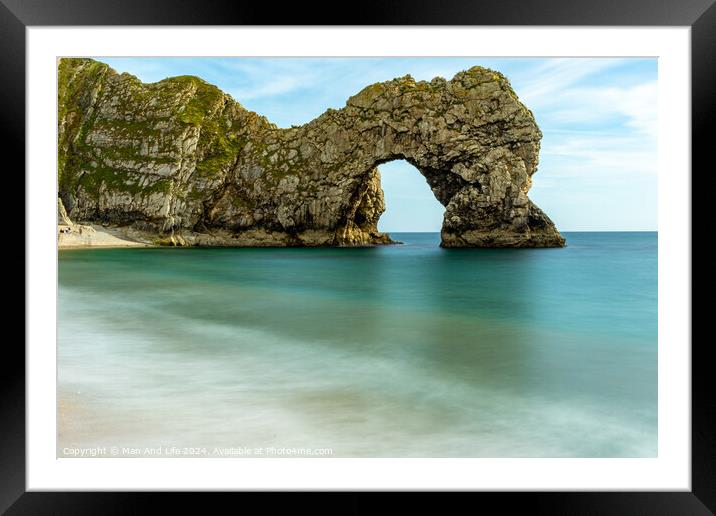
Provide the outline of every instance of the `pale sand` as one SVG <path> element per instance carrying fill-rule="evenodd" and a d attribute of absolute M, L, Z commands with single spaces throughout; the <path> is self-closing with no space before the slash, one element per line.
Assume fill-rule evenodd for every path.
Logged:
<path fill-rule="evenodd" d="M 153 414 L 129 408 L 119 409 L 110 402 L 102 401 L 80 392 L 59 388 L 57 399 L 57 429 L 56 458 L 93 458 L 206 456 L 206 451 L 183 451 L 174 437 L 165 437 L 171 430 L 171 422 L 159 413 Z"/>
<path fill-rule="evenodd" d="M 73 457 L 77 456 L 66 448 L 106 447 L 108 452 L 111 446 L 130 446 L 143 439 L 145 431 L 153 436 L 150 418 L 144 418 L 142 414 L 127 412 L 115 411 L 109 406 L 90 395 L 59 387 L 57 397 L 57 457 Z M 99 456 L 112 456 L 105 453 Z"/>
<path fill-rule="evenodd" d="M 131 239 L 125 235 L 121 234 L 117 229 L 112 229 L 97 225 L 86 226 L 74 225 L 71 227 L 62 225 L 58 225 L 58 249 L 100 247 L 151 247 L 151 244 Z"/>
<path fill-rule="evenodd" d="M 57 422 L 58 444 L 75 446 L 79 443 L 84 442 L 94 445 L 97 435 L 111 434 L 111 430 L 103 424 L 104 419 L 102 407 L 95 402 L 89 397 L 77 392 L 70 391 L 59 387 L 57 398 Z"/>
<path fill-rule="evenodd" d="M 76 446 L 84 440 L 91 442 L 92 415 L 87 409 L 86 405 L 77 394 L 67 392 L 58 390 L 57 405 L 57 457 L 66 456 L 62 449 L 67 446 Z"/>
<path fill-rule="evenodd" d="M 66 394 L 59 394 L 57 401 L 57 422 L 58 440 L 69 434 L 73 434 L 81 425 L 82 418 L 81 411 L 81 404 Z"/>

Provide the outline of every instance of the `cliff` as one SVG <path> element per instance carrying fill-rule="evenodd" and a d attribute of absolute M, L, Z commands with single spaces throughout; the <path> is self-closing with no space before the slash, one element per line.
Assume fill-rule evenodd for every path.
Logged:
<path fill-rule="evenodd" d="M 565 245 L 551 221 L 527 196 L 537 165 L 541 134 L 532 114 L 518 99 L 503 75 L 478 66 L 459 73 L 450 81 L 440 78 L 418 83 L 408 76 L 368 86 L 351 98 L 341 110 L 330 109 L 304 126 L 282 129 L 245 108 L 221 90 L 196 77 L 181 76 L 146 85 L 130 74 L 119 74 L 106 65 L 90 59 L 60 59 L 58 66 L 58 175 L 60 199 L 73 221 L 121 228 L 138 239 L 167 245 L 203 245 L 348 246 L 390 243 L 390 237 L 377 231 L 377 222 L 385 207 L 377 166 L 393 159 L 406 159 L 424 175 L 437 199 L 446 207 L 441 236 L 444 247 L 544 247 Z"/>

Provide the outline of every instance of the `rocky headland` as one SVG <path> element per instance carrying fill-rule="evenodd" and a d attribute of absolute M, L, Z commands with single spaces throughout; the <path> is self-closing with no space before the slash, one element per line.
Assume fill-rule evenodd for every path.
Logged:
<path fill-rule="evenodd" d="M 378 219 L 385 209 L 378 165 L 401 158 L 418 168 L 445 209 L 441 238 L 443 247 L 559 247 L 566 243 L 549 218 L 526 196 L 537 168 L 541 134 L 532 113 L 519 100 L 504 75 L 478 66 L 446 79 L 417 82 L 408 76 L 368 86 L 348 100 L 344 109 L 331 109 L 307 124 L 283 129 L 244 107 L 214 86 L 194 76 L 173 77 L 149 85 L 92 59 L 61 59 L 58 64 L 58 169 L 59 193 L 58 218 L 63 211 L 71 225 L 100 228 L 117 237 L 157 245 L 293 246 L 359 246 L 392 243 L 388 235 L 377 230 Z"/>

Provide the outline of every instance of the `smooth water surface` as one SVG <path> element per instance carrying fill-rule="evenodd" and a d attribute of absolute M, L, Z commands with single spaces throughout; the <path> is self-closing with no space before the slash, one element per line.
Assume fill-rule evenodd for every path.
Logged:
<path fill-rule="evenodd" d="M 59 252 L 58 349 L 59 434 L 57 455 L 68 456 L 67 447 L 197 447 L 208 455 L 265 453 L 370 457 L 655 457 L 657 450 L 657 233 L 565 233 L 569 246 L 563 249 L 440 249 L 438 233 L 391 234 L 405 245 L 350 249 L 204 249 L 184 248 L 67 250 Z"/>

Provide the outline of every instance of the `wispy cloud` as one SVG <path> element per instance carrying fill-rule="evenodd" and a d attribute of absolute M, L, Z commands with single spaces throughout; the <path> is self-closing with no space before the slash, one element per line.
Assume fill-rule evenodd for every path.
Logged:
<path fill-rule="evenodd" d="M 254 86 L 234 88 L 227 91 L 236 99 L 240 99 L 244 101 L 293 93 L 308 88 L 312 85 L 312 81 L 302 77 L 290 76 L 284 76 L 265 83 L 261 83 Z"/>
<path fill-rule="evenodd" d="M 588 77 L 603 71 L 624 64 L 622 59 L 582 58 L 560 58 L 558 59 L 551 59 L 538 63 L 529 70 L 529 78 L 523 81 L 518 91 L 520 98 L 530 106 L 538 106 L 545 101 L 549 103 L 560 97 L 561 93 L 577 83 Z"/>
<path fill-rule="evenodd" d="M 576 176 L 585 178 L 596 177 L 603 181 L 631 177 L 635 174 L 655 175 L 657 166 L 656 147 L 650 142 L 645 142 L 640 136 L 570 136 L 566 138 L 551 138 L 547 135 L 542 149 L 540 170 L 543 170 L 552 177 Z"/>
<path fill-rule="evenodd" d="M 580 120 L 587 124 L 608 121 L 615 117 L 622 117 L 625 128 L 632 129 L 648 137 L 655 138 L 657 126 L 657 84 L 655 80 L 635 86 L 623 88 L 616 87 L 604 88 L 592 88 L 576 89 L 565 94 L 565 98 L 568 109 L 555 109 L 555 117 L 570 121 Z"/>

